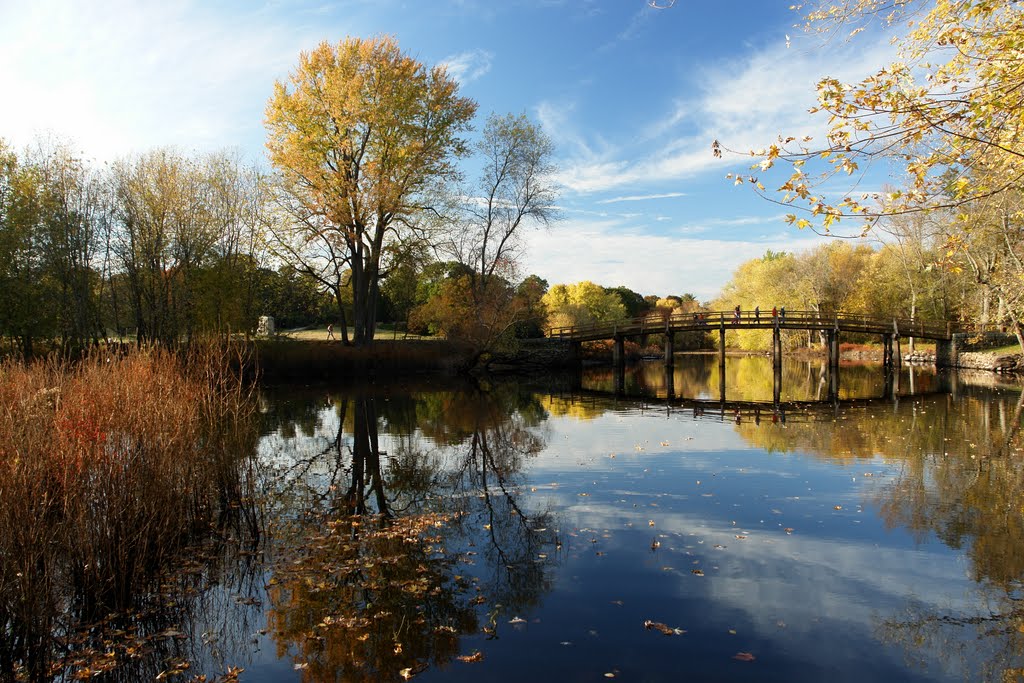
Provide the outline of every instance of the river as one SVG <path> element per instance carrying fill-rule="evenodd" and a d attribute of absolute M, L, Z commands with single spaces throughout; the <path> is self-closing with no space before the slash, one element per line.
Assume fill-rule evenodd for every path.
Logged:
<path fill-rule="evenodd" d="M 889 382 L 878 365 L 843 365 L 838 393 L 830 399 L 823 364 L 786 360 L 780 404 L 774 405 L 771 363 L 766 357 L 729 357 L 723 403 L 717 356 L 681 356 L 669 376 L 658 362 L 630 367 L 617 395 L 613 371 L 591 368 L 578 377 L 462 383 L 427 380 L 342 386 L 266 388 L 261 397 L 262 432 L 254 471 L 264 495 L 261 539 L 248 551 L 227 553 L 178 625 L 195 672 L 214 677 L 239 666 L 242 681 L 548 681 L 865 681 L 1019 680 L 1024 673 L 1024 474 L 1020 387 L 991 375 L 940 375 L 932 368 L 906 368 Z"/>

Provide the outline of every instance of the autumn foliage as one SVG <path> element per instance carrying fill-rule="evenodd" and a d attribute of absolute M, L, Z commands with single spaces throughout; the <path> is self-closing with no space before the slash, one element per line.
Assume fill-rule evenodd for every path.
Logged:
<path fill-rule="evenodd" d="M 150 593 L 187 545 L 208 533 L 217 516 L 243 496 L 243 457 L 254 440 L 252 401 L 242 385 L 234 380 L 223 355 L 206 351 L 184 360 L 155 348 L 115 359 L 98 354 L 75 365 L 55 361 L 29 366 L 8 362 L 0 366 L 0 677 L 39 679 L 57 665 L 50 638 L 130 607 L 138 596 Z"/>

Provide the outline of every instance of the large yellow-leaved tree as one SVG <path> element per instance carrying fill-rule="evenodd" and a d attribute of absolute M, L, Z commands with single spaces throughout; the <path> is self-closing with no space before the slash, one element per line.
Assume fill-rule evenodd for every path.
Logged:
<path fill-rule="evenodd" d="M 279 231 L 281 255 L 313 276 L 336 296 L 343 325 L 342 289 L 352 287 L 354 341 L 358 345 L 373 341 L 380 282 L 386 276 L 394 246 L 417 237 L 429 222 L 430 198 L 459 173 L 454 161 L 467 150 L 462 134 L 468 130 L 477 106 L 472 100 L 459 96 L 457 82 L 441 67 L 429 68 L 402 52 L 393 37 L 370 39 L 349 38 L 334 46 L 325 42 L 300 57 L 298 65 L 286 82 L 277 82 L 266 110 L 267 146 L 272 164 L 278 170 L 292 216 L 289 229 Z"/>

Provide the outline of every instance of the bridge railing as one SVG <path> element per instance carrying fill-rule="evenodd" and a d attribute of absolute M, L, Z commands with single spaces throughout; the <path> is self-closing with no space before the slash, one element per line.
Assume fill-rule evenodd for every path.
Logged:
<path fill-rule="evenodd" d="M 664 333 L 669 330 L 676 331 L 715 329 L 724 327 L 763 328 L 776 324 L 783 328 L 824 329 L 835 327 L 847 331 L 873 334 L 892 332 L 904 337 L 948 338 L 952 332 L 979 331 L 980 327 L 940 321 L 928 321 L 917 319 L 889 318 L 840 312 L 832 314 L 804 310 L 778 311 L 774 317 L 771 311 L 710 311 L 691 313 L 653 314 L 615 321 L 549 328 L 548 337 L 568 339 L 591 337 Z"/>

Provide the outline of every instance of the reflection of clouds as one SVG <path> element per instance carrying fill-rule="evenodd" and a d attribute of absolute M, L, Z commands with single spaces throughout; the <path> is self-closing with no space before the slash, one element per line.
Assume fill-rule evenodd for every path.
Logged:
<path fill-rule="evenodd" d="M 610 412 L 586 421 L 551 417 L 549 446 L 530 463 L 533 471 L 558 470 L 565 468 L 565 459 L 574 458 L 586 462 L 598 471 L 619 471 L 623 463 L 644 459 L 652 455 L 685 454 L 688 465 L 696 465 L 702 462 L 706 468 L 721 467 L 720 460 L 699 457 L 708 451 L 749 450 L 747 442 L 728 424 L 703 422 L 676 412 L 668 420 L 663 416 L 654 416 L 649 420 L 638 420 L 639 413 L 632 411 Z M 616 454 L 616 462 L 606 462 L 608 454 Z M 670 447 L 660 446 L 666 440 Z M 636 451 L 637 446 L 643 447 L 644 451 Z"/>
<path fill-rule="evenodd" d="M 697 495 L 658 496 L 658 508 L 641 505 L 635 509 L 621 491 L 610 494 L 617 502 L 603 502 L 604 492 L 581 499 L 566 485 L 561 500 L 566 527 L 577 531 L 569 548 L 577 557 L 566 564 L 566 572 L 580 572 L 591 560 L 592 548 L 602 550 L 604 562 L 617 562 L 615 580 L 618 585 L 631 586 L 632 600 L 644 603 L 655 615 L 668 606 L 686 605 L 672 624 L 695 633 L 741 627 L 741 642 L 758 642 L 758 656 L 778 649 L 795 658 L 806 648 L 809 663 L 821 666 L 823 655 L 814 648 L 833 648 L 836 661 L 845 660 L 862 672 L 864 664 L 857 659 L 865 654 L 902 669 L 902 652 L 880 646 L 875 637 L 881 620 L 900 617 L 908 610 L 940 614 L 978 613 L 970 605 L 972 584 L 966 576 L 963 558 L 939 545 L 935 551 L 881 546 L 874 541 L 883 533 L 880 528 L 870 529 L 865 538 L 853 538 L 841 529 L 842 538 L 818 538 L 817 517 L 805 517 L 805 513 L 821 510 L 818 501 L 796 505 L 787 501 L 785 516 L 765 516 L 763 524 L 732 525 L 728 515 L 735 514 L 731 505 L 695 513 L 671 511 L 672 505 L 704 505 Z M 585 601 L 593 587 L 583 584 L 569 588 Z M 859 517 L 865 526 L 878 524 L 876 517 L 864 512 Z M 665 576 L 670 575 L 668 593 L 652 595 L 653 586 L 665 587 Z M 662 542 L 658 551 L 647 551 L 653 537 Z M 792 525 L 796 530 L 792 536 L 785 533 L 782 525 Z M 691 574 L 696 567 L 705 572 L 702 578 Z"/>
<path fill-rule="evenodd" d="M 634 586 L 634 600 L 652 600 L 647 587 L 670 580 L 666 601 L 687 603 L 687 623 L 671 624 L 692 630 L 744 624 L 745 637 L 761 641 L 760 649 L 779 648 L 800 659 L 793 649 L 808 648 L 807 663 L 819 667 L 823 659 L 812 648 L 834 647 L 836 660 L 863 672 L 859 657 L 871 655 L 881 669 L 903 667 L 903 652 L 882 646 L 875 640 L 881 622 L 909 610 L 942 614 L 977 613 L 963 556 L 941 544 L 917 546 L 903 530 L 887 531 L 869 502 L 879 487 L 888 485 L 894 466 L 881 456 L 852 463 L 824 461 L 803 453 L 771 454 L 747 445 L 730 423 L 701 422 L 685 416 L 645 420 L 639 412 L 609 413 L 585 422 L 568 417 L 552 417 L 550 447 L 539 455 L 530 474 L 535 481 L 559 481 L 541 492 L 561 512 L 567 530 L 577 530 L 567 545 L 571 555 L 565 571 L 584 572 L 600 549 L 602 562 L 616 562 L 616 584 Z M 586 600 L 591 589 L 583 583 L 565 589 Z M 657 552 L 648 551 L 653 537 L 662 543 Z M 690 573 L 695 567 L 705 571 L 702 578 Z"/>

